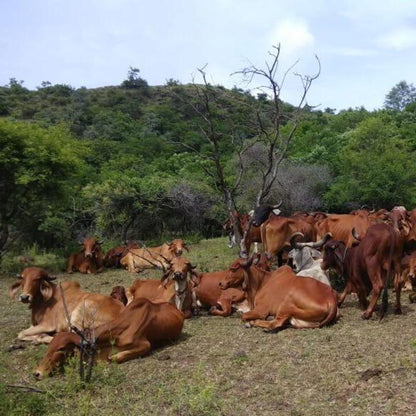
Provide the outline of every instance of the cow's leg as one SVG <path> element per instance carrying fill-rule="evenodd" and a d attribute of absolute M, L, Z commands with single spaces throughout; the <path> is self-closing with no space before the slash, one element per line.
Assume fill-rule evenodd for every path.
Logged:
<path fill-rule="evenodd" d="M 241 315 L 241 319 L 245 322 L 250 322 L 250 325 L 252 325 L 254 321 L 259 319 L 261 320 L 265 320 L 269 314 L 266 312 L 253 309 L 249 311 L 244 313 Z"/>
<path fill-rule="evenodd" d="M 275 331 L 279 329 L 282 329 L 288 321 L 289 317 L 285 316 L 286 317 L 277 317 L 274 319 L 270 321 L 259 319 L 254 320 L 251 324 L 253 326 L 260 327 L 265 329 L 265 331 L 270 332 Z"/>
<path fill-rule="evenodd" d="M 210 310 L 209 313 L 213 315 L 219 316 L 223 316 L 223 317 L 231 315 L 232 309 L 231 304 L 231 300 L 229 299 L 219 299 L 217 303 L 217 305 L 221 308 L 220 310 L 217 306 L 213 306 Z"/>
<path fill-rule="evenodd" d="M 119 352 L 109 357 L 109 361 L 114 361 L 117 363 L 122 363 L 129 360 L 148 354 L 151 350 L 151 343 L 147 340 L 143 339 L 133 344 L 131 349 Z"/>
<path fill-rule="evenodd" d="M 395 273 L 394 284 L 396 299 L 395 308 L 395 312 L 396 314 L 400 314 L 402 313 L 401 306 L 401 291 L 405 284 L 403 279 L 402 278 L 401 273 L 396 271 Z"/>
<path fill-rule="evenodd" d="M 72 274 L 73 270 L 74 260 L 73 256 L 71 255 L 68 261 L 67 272 L 67 273 Z"/>
<path fill-rule="evenodd" d="M 17 337 L 19 340 L 26 341 L 43 342 L 38 340 L 42 339 L 42 337 L 46 337 L 48 332 L 54 332 L 54 328 L 49 327 L 40 325 L 35 325 L 37 326 L 32 326 L 20 332 Z"/>
<path fill-rule="evenodd" d="M 370 303 L 365 311 L 362 316 L 363 319 L 369 319 L 372 315 L 378 300 L 382 291 L 383 291 L 384 285 L 382 278 L 380 267 L 376 268 L 378 267 L 374 263 L 374 262 L 367 266 L 367 270 L 372 270 L 370 266 L 373 266 L 375 270 L 374 274 L 370 278 L 373 287 L 372 288 Z M 360 297 L 360 293 L 359 294 Z"/>

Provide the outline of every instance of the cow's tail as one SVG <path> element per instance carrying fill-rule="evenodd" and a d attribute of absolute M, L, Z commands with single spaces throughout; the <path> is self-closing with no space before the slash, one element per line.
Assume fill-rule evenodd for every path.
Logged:
<path fill-rule="evenodd" d="M 329 303 L 328 308 L 328 312 L 325 318 L 321 323 L 320 321 L 319 327 L 322 327 L 330 324 L 334 322 L 339 318 L 340 314 L 338 306 L 338 299 L 337 294 L 333 290 L 333 295 L 331 300 Z"/>

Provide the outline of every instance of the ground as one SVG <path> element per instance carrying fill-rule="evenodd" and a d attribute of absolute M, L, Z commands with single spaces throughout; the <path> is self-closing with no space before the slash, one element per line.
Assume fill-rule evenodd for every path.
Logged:
<path fill-rule="evenodd" d="M 391 306 L 381 323 L 377 317 L 363 322 L 356 300 L 348 297 L 342 309 L 342 316 L 337 324 L 320 329 L 310 330 L 287 329 L 270 335 L 257 328 L 245 328 L 237 314 L 227 318 L 209 316 L 205 313 L 186 321 L 182 337 L 179 341 L 153 352 L 150 356 L 118 365 L 101 365 L 95 368 L 92 383 L 84 388 L 79 381 L 75 364 L 68 366 L 65 373 L 37 382 L 31 374 L 45 352 L 47 346 L 26 344 L 24 349 L 10 350 L 19 331 L 29 326 L 30 313 L 27 306 L 9 298 L 7 293 L 15 278 L 4 276 L 0 278 L 0 414 L 95 415 L 356 415 L 410 415 L 416 413 L 416 305 L 410 304 L 406 292 L 403 297 L 403 315 L 395 316 Z M 204 240 L 192 246 L 187 257 L 203 271 L 227 268 L 236 254 L 226 247 L 226 239 Z M 120 284 L 129 286 L 135 278 L 160 277 L 161 272 L 152 271 L 137 275 L 121 270 L 108 270 L 99 275 L 60 274 L 58 278 L 79 280 L 84 288 L 102 293 L 110 293 L 112 287 Z M 389 299 L 393 303 L 394 294 L 390 292 Z"/>

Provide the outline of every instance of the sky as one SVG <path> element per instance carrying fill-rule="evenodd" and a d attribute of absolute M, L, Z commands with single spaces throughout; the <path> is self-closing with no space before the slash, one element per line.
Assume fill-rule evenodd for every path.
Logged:
<path fill-rule="evenodd" d="M 148 0 L 0 0 L 0 86 L 7 85 L 12 77 L 24 82 L 23 87 L 36 90 L 44 80 L 56 84 L 68 84 L 75 88 L 85 87 L 90 88 L 121 84 L 131 67 L 140 69 L 140 76 L 151 85 L 163 85 L 171 78 L 182 83 L 199 82 L 197 68 L 205 67 L 208 79 L 211 83 L 231 88 L 235 86 L 256 94 L 264 81 L 256 78 L 248 85 L 237 71 L 252 65 L 265 69 L 274 45 L 280 44 L 281 49 L 277 79 L 279 83 L 289 68 L 281 93 L 281 99 L 296 105 L 299 101 L 302 91 L 301 78 L 294 74 L 313 75 L 318 71 L 317 55 L 321 66 L 320 75 L 313 83 L 307 96 L 307 104 L 322 110 L 328 107 L 338 110 L 363 106 L 369 110 L 383 107 L 385 96 L 401 79 L 416 85 L 416 1 L 408 0 Z"/>

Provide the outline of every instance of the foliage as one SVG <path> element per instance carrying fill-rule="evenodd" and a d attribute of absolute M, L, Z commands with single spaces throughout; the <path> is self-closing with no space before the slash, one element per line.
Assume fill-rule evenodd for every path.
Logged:
<path fill-rule="evenodd" d="M 416 101 L 416 89 L 413 84 L 408 84 L 406 81 L 402 80 L 393 87 L 390 92 L 386 95 L 385 104 L 385 108 L 402 111 L 406 106 Z"/>

